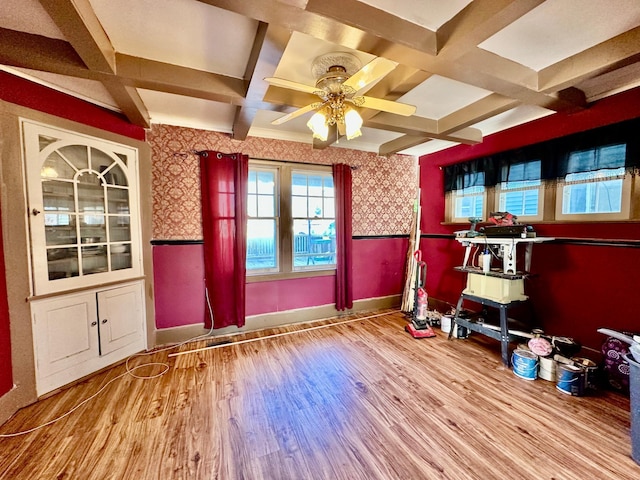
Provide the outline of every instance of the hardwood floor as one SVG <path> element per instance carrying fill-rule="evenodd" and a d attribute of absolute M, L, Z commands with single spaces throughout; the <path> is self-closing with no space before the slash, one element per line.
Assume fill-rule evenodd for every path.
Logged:
<path fill-rule="evenodd" d="M 449 340 L 438 330 L 437 338 L 415 340 L 404 333 L 405 316 L 397 312 L 323 328 L 216 348 L 169 358 L 166 351 L 131 362 L 166 361 L 172 366 L 165 375 L 148 381 L 126 376 L 113 382 L 98 397 L 57 423 L 22 437 L 0 439 L 0 479 L 156 479 L 276 479 L 367 479 L 558 479 L 640 479 L 640 467 L 630 458 L 629 399 L 606 391 L 587 397 L 572 397 L 559 392 L 551 382 L 522 380 L 500 364 L 499 343 L 478 336 L 465 340 Z M 125 371 L 120 365 L 24 409 L 0 428 L 2 434 L 30 428 L 60 415 Z M 233 337 L 234 341 L 301 329 L 297 326 Z M 161 367 L 153 366 L 138 370 L 138 374 L 159 372 Z M 180 347 L 189 351 L 208 342 Z"/>

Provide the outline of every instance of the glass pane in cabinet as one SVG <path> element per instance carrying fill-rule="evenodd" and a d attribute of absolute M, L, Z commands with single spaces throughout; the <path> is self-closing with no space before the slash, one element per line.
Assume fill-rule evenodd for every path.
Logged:
<path fill-rule="evenodd" d="M 130 249 L 130 244 L 116 244 L 110 246 L 111 256 L 111 270 L 117 270 L 124 269 L 132 267 Z"/>
<path fill-rule="evenodd" d="M 110 240 L 111 242 L 126 241 L 131 241 L 131 235 L 129 223 L 129 217 L 121 216 L 115 217 L 109 217 L 109 228 Z M 122 222 L 126 219 L 126 223 Z"/>
<path fill-rule="evenodd" d="M 49 280 L 53 280 L 79 276 L 78 261 L 78 250 L 76 246 L 72 248 L 55 248 L 47 249 L 48 274 Z"/>
<path fill-rule="evenodd" d="M 116 214 L 127 215 L 130 213 L 129 208 L 129 198 L 127 189 L 109 188 L 107 189 L 108 209 L 108 213 L 112 214 Z"/>
<path fill-rule="evenodd" d="M 114 154 L 122 161 L 123 165 L 128 166 L 128 159 L 127 155 L 118 153 Z"/>
<path fill-rule="evenodd" d="M 66 200 L 69 206 L 73 206 L 73 197 L 74 193 L 73 186 L 73 182 L 58 181 L 50 180 L 43 180 L 42 183 L 43 200 L 46 207 L 50 202 L 58 201 L 55 199 Z"/>
<path fill-rule="evenodd" d="M 91 156 L 91 169 L 99 172 L 103 172 L 113 165 L 115 163 L 114 159 L 104 152 L 100 150 L 95 148 L 90 148 Z"/>
<path fill-rule="evenodd" d="M 76 215 L 54 214 L 45 214 L 45 228 L 46 246 L 64 245 L 77 244 L 76 223 Z"/>
<path fill-rule="evenodd" d="M 81 145 L 68 145 L 58 149 L 59 154 L 73 165 L 77 170 L 81 170 L 89 168 L 88 161 L 88 147 Z"/>
<path fill-rule="evenodd" d="M 56 151 L 54 151 L 46 159 L 41 169 L 41 176 L 43 179 L 54 178 L 73 179 L 76 172 L 76 169 L 68 162 Z"/>
<path fill-rule="evenodd" d="M 92 187 L 97 189 L 98 188 L 102 188 L 103 182 L 102 177 L 96 173 L 84 172 L 80 173 L 77 177 L 76 176 L 79 187 L 84 187 L 88 188 Z M 79 194 L 80 196 L 80 189 Z"/>
<path fill-rule="evenodd" d="M 83 246 L 81 251 L 82 259 L 82 271 L 83 275 L 86 275 L 106 272 L 108 269 L 106 247 L 104 246 Z"/>
<path fill-rule="evenodd" d="M 53 143 L 60 140 L 59 139 L 59 138 L 52 137 L 47 135 L 38 135 L 39 151 L 41 151 L 48 146 Z"/>
<path fill-rule="evenodd" d="M 128 185 L 126 176 L 124 172 L 119 165 L 115 165 L 104 174 L 106 182 L 111 185 L 122 186 L 126 186 Z"/>
<path fill-rule="evenodd" d="M 106 232 L 105 219 L 104 215 L 80 215 L 80 227 L 81 243 L 88 244 L 102 243 L 106 241 Z"/>
<path fill-rule="evenodd" d="M 93 174 L 85 174 L 80 177 L 80 179 L 93 179 L 91 183 L 87 182 L 82 183 L 78 183 L 77 190 L 78 200 L 89 202 L 93 204 L 99 204 L 104 205 L 104 189 L 98 176 Z"/>

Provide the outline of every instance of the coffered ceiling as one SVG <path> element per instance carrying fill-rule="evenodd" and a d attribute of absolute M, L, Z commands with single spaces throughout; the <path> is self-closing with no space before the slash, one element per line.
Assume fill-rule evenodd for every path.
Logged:
<path fill-rule="evenodd" d="M 588 107 L 591 102 L 640 85 L 640 1 L 636 0 L 252 0 L 3 0 L 0 4 L 0 68 L 123 113 L 131 122 L 147 128 L 154 122 L 225 132 L 240 140 L 254 136 L 306 142 L 319 149 L 331 145 L 386 154 L 398 152 L 421 156 L 459 143 L 475 144 L 489 134 L 557 112 L 574 112 Z M 276 77 L 312 86 L 317 82 L 310 68 L 315 57 L 332 52 L 351 52 L 363 65 L 380 56 L 398 64 L 391 72 L 362 92 L 369 96 L 416 105 L 415 115 L 408 117 L 363 108 L 363 136 L 353 140 L 331 137 L 327 142 L 313 141 L 306 124 L 312 112 L 275 127 L 271 121 L 319 99 L 313 94 L 269 85 L 263 78 Z"/>

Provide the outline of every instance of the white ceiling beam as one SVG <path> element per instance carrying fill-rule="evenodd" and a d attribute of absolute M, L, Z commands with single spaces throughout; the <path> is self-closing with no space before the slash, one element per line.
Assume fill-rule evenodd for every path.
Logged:
<path fill-rule="evenodd" d="M 374 7 L 356 0 L 309 0 L 306 4 L 305 10 L 353 27 L 375 36 L 401 44 L 413 49 L 435 55 L 437 51 L 437 41 L 435 32 Z"/>
<path fill-rule="evenodd" d="M 127 87 L 119 82 L 114 75 L 117 71 L 115 50 L 97 18 L 89 0 L 40 0 L 41 4 L 78 54 L 90 71 L 102 73 L 109 75 L 106 80 L 102 82 L 104 86 L 116 102 L 119 108 L 132 123 L 147 128 L 151 126 L 150 116 L 141 98 L 135 89 Z"/>
<path fill-rule="evenodd" d="M 233 138 L 237 140 L 245 140 L 258 109 L 282 111 L 282 107 L 263 101 L 268 85 L 264 78 L 273 76 L 291 36 L 292 32 L 277 26 L 260 22 L 248 64 L 244 76 L 248 86 L 243 104 L 237 109 L 233 127 Z"/>
<path fill-rule="evenodd" d="M 553 92 L 576 84 L 583 80 L 616 70 L 640 61 L 640 27 L 635 28 L 541 70 L 538 74 L 538 82 L 540 91 L 547 92 Z"/>

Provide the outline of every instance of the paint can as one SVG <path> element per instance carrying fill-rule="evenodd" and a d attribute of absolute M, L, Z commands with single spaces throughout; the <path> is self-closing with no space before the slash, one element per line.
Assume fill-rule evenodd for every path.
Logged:
<path fill-rule="evenodd" d="M 538 372 L 538 356 L 530 351 L 522 349 L 517 349 L 513 351 L 511 360 L 514 374 L 519 377 L 528 380 L 535 380 Z"/>
<path fill-rule="evenodd" d="M 556 377 L 557 363 L 553 357 L 539 357 L 539 370 L 538 374 L 539 378 L 549 381 L 556 381 Z"/>
<path fill-rule="evenodd" d="M 572 359 L 578 367 L 582 369 L 584 373 L 584 386 L 585 390 L 597 390 L 598 382 L 598 365 L 593 361 L 587 358 L 577 357 L 573 357 Z"/>
<path fill-rule="evenodd" d="M 575 396 L 582 396 L 584 393 L 584 371 L 579 367 L 572 365 L 562 364 L 558 364 L 557 373 L 557 383 L 556 388 L 563 393 Z"/>
<path fill-rule="evenodd" d="M 452 315 L 444 315 L 442 316 L 441 317 L 441 329 L 443 333 L 449 333 L 451 330 L 452 321 L 453 317 Z"/>

